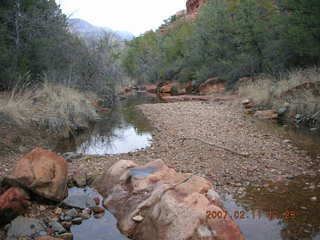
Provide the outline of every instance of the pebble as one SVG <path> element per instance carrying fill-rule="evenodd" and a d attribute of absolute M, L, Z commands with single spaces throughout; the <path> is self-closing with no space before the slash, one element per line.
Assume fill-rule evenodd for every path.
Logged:
<path fill-rule="evenodd" d="M 51 222 L 48 224 L 50 228 L 52 228 L 53 231 L 58 233 L 61 234 L 65 233 L 66 231 L 66 229 L 59 223 L 55 221 L 54 221 L 52 222 Z"/>
<path fill-rule="evenodd" d="M 74 218 L 73 220 L 72 218 L 72 223 L 74 224 L 78 224 L 77 225 L 82 223 L 83 219 L 81 218 Z"/>
<path fill-rule="evenodd" d="M 144 217 L 140 215 L 137 215 L 133 217 L 132 220 L 136 222 L 142 222 L 144 219 Z"/>
<path fill-rule="evenodd" d="M 58 236 L 58 237 L 64 240 L 73 240 L 73 234 L 71 233 L 65 233 Z"/>
<path fill-rule="evenodd" d="M 106 210 L 102 207 L 97 206 L 95 207 L 89 208 L 96 214 L 104 213 L 105 211 Z"/>
<path fill-rule="evenodd" d="M 77 216 L 78 216 L 78 214 L 77 210 L 73 208 L 74 209 L 68 210 L 69 211 L 65 212 L 65 216 L 69 216 L 69 217 L 73 218 Z"/>
<path fill-rule="evenodd" d="M 317 197 L 313 197 L 309 199 L 313 202 L 315 202 L 319 199 Z"/>

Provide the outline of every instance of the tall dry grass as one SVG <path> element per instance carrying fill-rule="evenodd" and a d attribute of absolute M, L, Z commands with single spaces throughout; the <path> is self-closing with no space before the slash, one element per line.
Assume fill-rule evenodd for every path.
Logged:
<path fill-rule="evenodd" d="M 49 129 L 51 132 L 60 133 L 69 132 L 76 129 L 88 127 L 89 123 L 99 118 L 92 103 L 97 97 L 91 93 L 82 93 L 77 90 L 60 85 L 56 85 L 46 82 L 41 87 L 37 88 L 16 88 L 9 94 L 5 95 L 0 98 L 0 113 L 21 126 L 32 125 L 45 129 Z"/>
<path fill-rule="evenodd" d="M 320 95 L 316 92 L 320 93 L 320 67 L 314 67 L 306 69 L 293 71 L 279 79 L 276 79 L 269 76 L 261 76 L 253 81 L 249 81 L 246 83 L 241 83 L 239 86 L 239 91 L 240 95 L 251 99 L 260 106 L 267 108 L 271 108 L 278 109 L 287 105 L 290 115 L 293 116 L 298 114 L 303 116 L 303 120 L 314 126 L 320 126 Z M 318 84 L 311 88 L 298 87 L 306 83 L 316 83 Z"/>

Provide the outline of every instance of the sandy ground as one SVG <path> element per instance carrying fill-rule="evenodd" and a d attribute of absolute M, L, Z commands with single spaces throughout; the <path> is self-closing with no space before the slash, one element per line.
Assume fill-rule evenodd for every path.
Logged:
<path fill-rule="evenodd" d="M 85 156 L 74 161 L 73 171 L 86 168 L 91 176 L 95 177 L 120 159 L 132 160 L 141 165 L 155 159 L 162 159 L 171 167 L 182 173 L 193 173 L 209 179 L 219 192 L 240 193 L 245 185 L 252 184 L 260 185 L 268 181 L 278 182 L 303 174 L 317 174 L 317 169 L 313 168 L 314 161 L 306 152 L 293 146 L 285 139 L 264 132 L 255 125 L 255 120 L 245 114 L 238 100 L 231 102 L 190 102 L 142 105 L 138 106 L 151 122 L 154 127 L 153 146 L 145 150 L 127 154 L 101 157 L 93 156 Z"/>

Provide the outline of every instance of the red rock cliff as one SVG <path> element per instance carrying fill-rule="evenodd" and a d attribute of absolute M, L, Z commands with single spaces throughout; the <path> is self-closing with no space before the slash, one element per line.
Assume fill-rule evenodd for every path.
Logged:
<path fill-rule="evenodd" d="M 200 7 L 208 1 L 206 0 L 188 0 L 186 4 L 187 8 L 187 14 L 190 15 L 197 14 L 199 9 L 202 8 Z"/>

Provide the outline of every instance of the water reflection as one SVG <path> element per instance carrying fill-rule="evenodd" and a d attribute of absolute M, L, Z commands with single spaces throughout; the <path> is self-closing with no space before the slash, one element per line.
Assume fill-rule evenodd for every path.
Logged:
<path fill-rule="evenodd" d="M 115 217 L 111 213 L 106 210 L 104 215 L 100 218 L 96 218 L 93 216 L 89 219 L 84 221 L 79 225 L 73 225 L 71 228 L 72 233 L 75 240 L 86 240 L 90 239 L 95 240 L 129 240 L 128 238 L 121 234 L 117 227 L 117 221 Z M 93 198 L 96 197 L 103 199 L 103 197 L 93 189 L 88 187 L 84 189 L 75 188 L 69 189 L 69 194 L 75 194 L 84 193 Z"/>
<path fill-rule="evenodd" d="M 59 143 L 56 149 L 59 152 L 76 152 L 86 154 L 99 155 L 128 153 L 143 148 L 145 148 L 151 145 L 152 135 L 151 133 L 152 129 L 148 121 L 135 107 L 136 105 L 146 103 L 151 103 L 155 101 L 154 99 L 146 97 L 140 94 L 138 95 L 131 96 L 126 100 L 121 102 L 113 109 L 111 113 L 102 115 L 102 119 L 95 124 L 90 130 L 71 139 Z"/>
<path fill-rule="evenodd" d="M 266 183 L 264 188 L 249 186 L 243 195 L 234 197 L 227 195 L 225 201 L 225 207 L 231 215 L 238 211 L 243 211 L 244 218 L 237 217 L 235 219 L 248 240 L 253 240 L 257 239 L 266 240 L 272 239 L 273 240 L 279 239 L 284 240 L 302 240 L 306 239 L 311 240 L 320 240 L 320 180 L 319 176 L 302 176 L 292 180 L 286 180 L 280 183 Z"/>

